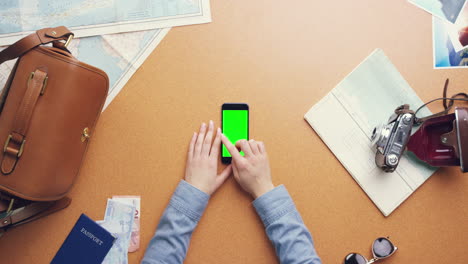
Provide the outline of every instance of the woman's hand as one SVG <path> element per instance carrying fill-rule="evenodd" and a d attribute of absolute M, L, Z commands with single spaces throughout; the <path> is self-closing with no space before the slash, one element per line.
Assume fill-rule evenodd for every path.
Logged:
<path fill-rule="evenodd" d="M 244 140 L 240 140 L 236 142 L 236 146 L 233 145 L 226 136 L 222 135 L 222 143 L 226 146 L 232 157 L 232 163 L 234 174 L 236 180 L 246 192 L 250 193 L 255 199 L 274 188 L 272 181 L 268 157 L 263 142 L 258 142 L 252 139 L 248 141 Z M 239 149 L 244 152 L 245 156 L 241 156 Z"/>
<path fill-rule="evenodd" d="M 186 166 L 185 180 L 192 185 L 204 192 L 210 195 L 214 193 L 224 182 L 228 178 L 232 171 L 232 165 L 227 166 L 218 176 L 217 171 L 221 141 L 221 132 L 220 128 L 217 129 L 214 141 L 213 140 L 214 126 L 213 121 L 210 121 L 208 127 L 204 122 L 201 126 L 199 133 L 194 133 L 190 143 Z"/>

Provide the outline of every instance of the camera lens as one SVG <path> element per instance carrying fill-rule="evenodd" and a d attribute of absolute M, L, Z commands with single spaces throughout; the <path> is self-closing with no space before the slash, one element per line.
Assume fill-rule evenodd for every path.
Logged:
<path fill-rule="evenodd" d="M 381 134 L 383 125 L 379 125 L 381 126 L 378 126 L 374 128 L 372 133 L 371 140 L 372 144 L 375 145 L 378 143 L 382 136 Z"/>

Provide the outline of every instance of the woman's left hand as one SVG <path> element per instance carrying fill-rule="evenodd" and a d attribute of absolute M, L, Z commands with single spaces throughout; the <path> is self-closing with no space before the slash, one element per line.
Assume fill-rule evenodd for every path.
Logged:
<path fill-rule="evenodd" d="M 201 126 L 198 134 L 195 132 L 191 140 L 189 148 L 186 166 L 185 180 L 192 185 L 204 192 L 210 195 L 214 193 L 224 182 L 230 175 L 232 171 L 231 165 L 228 165 L 218 176 L 217 171 L 221 142 L 221 132 L 220 128 L 217 129 L 214 141 L 213 142 L 214 126 L 213 121 L 209 121 L 208 127 L 204 122 Z"/>

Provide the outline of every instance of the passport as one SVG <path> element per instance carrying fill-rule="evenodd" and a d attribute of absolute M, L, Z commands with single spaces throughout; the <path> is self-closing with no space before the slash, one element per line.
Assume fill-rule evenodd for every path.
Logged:
<path fill-rule="evenodd" d="M 110 234 L 108 231 L 84 214 L 81 215 L 55 256 L 51 262 L 51 264 L 79 264 L 85 263 L 90 264 L 100 264 L 103 260 L 111 248 L 116 238 Z"/>

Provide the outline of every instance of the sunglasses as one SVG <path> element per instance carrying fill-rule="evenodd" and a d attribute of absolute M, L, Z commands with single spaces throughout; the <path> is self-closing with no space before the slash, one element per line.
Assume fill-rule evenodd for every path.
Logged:
<path fill-rule="evenodd" d="M 391 242 L 388 238 L 380 237 L 375 240 L 372 245 L 373 259 L 368 261 L 365 257 L 360 254 L 356 253 L 351 253 L 346 256 L 344 260 L 343 264 L 370 264 L 375 262 L 381 259 L 389 258 L 397 249 Z"/>

